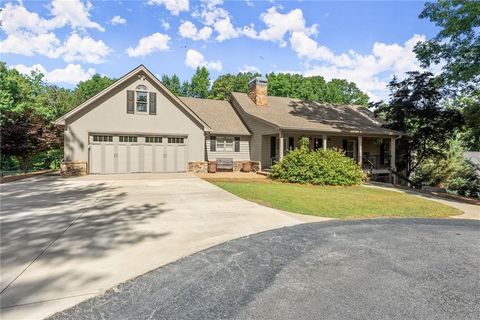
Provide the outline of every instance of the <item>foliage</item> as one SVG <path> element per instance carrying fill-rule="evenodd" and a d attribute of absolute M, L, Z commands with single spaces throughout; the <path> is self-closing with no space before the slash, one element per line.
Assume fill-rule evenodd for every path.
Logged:
<path fill-rule="evenodd" d="M 368 105 L 368 96 L 357 87 L 353 82 L 349 82 L 345 80 L 333 79 L 329 82 L 326 82 L 323 77 L 319 76 L 304 77 L 298 74 L 287 74 L 281 73 L 277 74 L 271 73 L 267 75 L 268 81 L 268 95 L 294 98 L 313 101 L 326 102 L 342 104 L 349 104 Z"/>
<path fill-rule="evenodd" d="M 96 73 L 91 79 L 85 81 L 79 82 L 74 91 L 74 98 L 73 105 L 75 106 L 79 105 L 103 90 L 116 81 L 115 79 L 112 79 L 106 76 L 102 76 Z"/>
<path fill-rule="evenodd" d="M 427 41 L 418 43 L 414 49 L 418 59 L 422 62 L 423 66 L 428 67 L 434 64 L 444 63 L 442 69 L 444 78 L 450 83 L 463 83 L 474 82 L 478 84 L 480 73 L 480 1 L 448 0 L 441 0 L 436 2 L 426 3 L 424 9 L 420 14 L 420 18 L 427 18 L 441 29 L 438 34 L 432 39 Z"/>
<path fill-rule="evenodd" d="M 27 170 L 31 164 L 32 158 L 42 152 L 60 147 L 60 138 L 61 134 L 59 129 L 55 127 L 31 109 L 25 109 L 20 112 L 8 111 L 1 112 L 1 121 L 2 125 L 0 129 L 1 141 L 0 149 L 2 156 L 8 157 L 15 156 L 19 161 L 20 166 L 22 170 Z"/>
<path fill-rule="evenodd" d="M 469 160 L 463 159 L 459 166 L 453 173 L 446 183 L 447 190 L 460 195 L 480 198 L 480 178 L 476 172 L 477 168 Z"/>
<path fill-rule="evenodd" d="M 194 75 L 192 76 L 190 89 L 189 96 L 200 98 L 207 98 L 209 94 L 210 80 L 209 74 L 208 70 L 204 67 L 198 67 Z"/>
<path fill-rule="evenodd" d="M 468 94 L 465 93 L 460 96 L 453 102 L 462 112 L 463 117 L 465 122 L 464 127 L 459 129 L 459 132 L 464 145 L 465 149 L 473 151 L 480 151 L 480 89 L 477 89 Z"/>
<path fill-rule="evenodd" d="M 267 206 L 286 211 L 315 216 L 328 217 L 340 219 L 394 217 L 423 217 L 427 218 L 436 217 L 447 217 L 464 213 L 455 208 L 433 201 L 405 193 L 366 187 L 362 186 L 346 187 L 318 186 L 280 183 L 268 180 L 242 181 L 236 180 L 226 181 L 211 181 L 216 185 L 242 198 Z"/>
<path fill-rule="evenodd" d="M 180 80 L 178 76 L 174 74 L 173 76 L 163 75 L 161 78 L 161 82 L 173 93 L 177 95 L 180 95 L 181 91 L 181 87 Z"/>
<path fill-rule="evenodd" d="M 221 100 L 227 100 L 232 92 L 241 92 L 246 93 L 248 89 L 248 83 L 260 74 L 256 73 L 249 73 L 239 73 L 236 75 L 228 74 L 219 76 L 214 82 L 212 86 L 209 98 Z"/>
<path fill-rule="evenodd" d="M 316 185 L 340 185 L 344 186 L 351 185 L 355 185 L 361 183 L 363 177 L 363 173 L 359 165 L 352 159 L 345 156 L 342 152 L 332 149 L 312 151 L 307 146 L 308 138 L 303 138 L 300 142 L 300 147 L 290 152 L 279 162 L 272 167 L 270 178 L 284 182 L 301 183 L 308 183 Z"/>
<path fill-rule="evenodd" d="M 407 78 L 401 81 L 395 78 L 388 84 L 391 92 L 389 104 L 379 103 L 373 104 L 375 114 L 384 118 L 388 123 L 388 128 L 402 132 L 406 134 L 399 142 L 397 150 L 403 160 L 398 163 L 398 169 L 406 171 L 407 178 L 419 166 L 428 159 L 442 156 L 448 148 L 448 142 L 454 135 L 458 127 L 462 125 L 463 121 L 460 111 L 455 108 L 445 106 L 442 99 L 441 85 L 431 73 L 409 72 Z"/>

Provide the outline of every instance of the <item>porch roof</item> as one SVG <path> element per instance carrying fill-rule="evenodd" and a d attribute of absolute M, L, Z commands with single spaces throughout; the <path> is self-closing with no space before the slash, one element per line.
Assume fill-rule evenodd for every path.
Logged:
<path fill-rule="evenodd" d="M 345 105 L 328 103 L 324 103 L 281 97 L 267 96 L 267 106 L 258 106 L 244 93 L 232 93 L 232 97 L 245 112 L 253 116 L 269 123 L 274 126 L 284 130 L 315 131 L 326 133 L 372 134 L 373 135 L 402 135 L 402 133 L 397 131 L 387 129 L 382 127 L 385 123 L 380 119 L 375 117 L 373 113 L 367 108 L 363 106 L 353 105 Z"/>

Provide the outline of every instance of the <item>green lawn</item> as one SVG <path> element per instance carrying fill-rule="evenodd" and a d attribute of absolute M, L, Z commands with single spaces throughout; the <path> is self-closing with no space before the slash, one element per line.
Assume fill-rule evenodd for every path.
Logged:
<path fill-rule="evenodd" d="M 435 202 L 403 193 L 362 186 L 352 187 L 326 187 L 280 183 L 263 180 L 242 182 L 236 181 L 210 181 L 216 185 L 242 198 L 267 206 L 291 212 L 317 216 L 342 219 L 388 217 L 419 217 L 423 218 L 446 217 L 463 213 L 458 209 Z"/>

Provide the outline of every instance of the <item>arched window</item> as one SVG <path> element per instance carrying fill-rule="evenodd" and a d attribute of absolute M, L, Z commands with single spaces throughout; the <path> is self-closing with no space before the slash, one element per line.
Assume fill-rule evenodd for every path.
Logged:
<path fill-rule="evenodd" d="M 147 112 L 147 102 L 148 96 L 147 87 L 144 85 L 138 85 L 136 88 L 136 104 L 137 112 Z"/>

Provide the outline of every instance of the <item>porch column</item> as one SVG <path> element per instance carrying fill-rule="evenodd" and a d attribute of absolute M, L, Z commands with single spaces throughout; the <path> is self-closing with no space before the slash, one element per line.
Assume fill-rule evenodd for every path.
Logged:
<path fill-rule="evenodd" d="M 396 162 L 395 164 L 396 155 L 395 153 L 396 149 L 395 145 L 396 141 L 395 138 L 391 138 L 390 145 L 390 149 L 391 159 L 390 161 L 391 165 L 391 169 L 395 171 L 396 171 Z"/>
<path fill-rule="evenodd" d="M 395 164 L 396 156 L 396 149 L 395 142 L 396 144 L 396 139 L 392 137 L 390 141 L 390 147 L 391 161 L 390 159 L 391 166 L 391 170 L 396 171 L 396 162 Z M 391 174 L 391 181 L 393 184 L 397 184 L 398 182 L 397 176 L 393 174 Z"/>
<path fill-rule="evenodd" d="M 363 153 L 363 147 L 362 142 L 363 144 L 363 138 L 362 136 L 358 136 L 358 162 L 361 167 L 362 167 Z"/>
<path fill-rule="evenodd" d="M 326 150 L 327 148 L 327 135 L 323 135 L 322 138 L 322 144 L 323 150 Z"/>
<path fill-rule="evenodd" d="M 282 132 L 279 132 L 279 160 L 282 160 L 284 155 L 284 138 Z"/>

